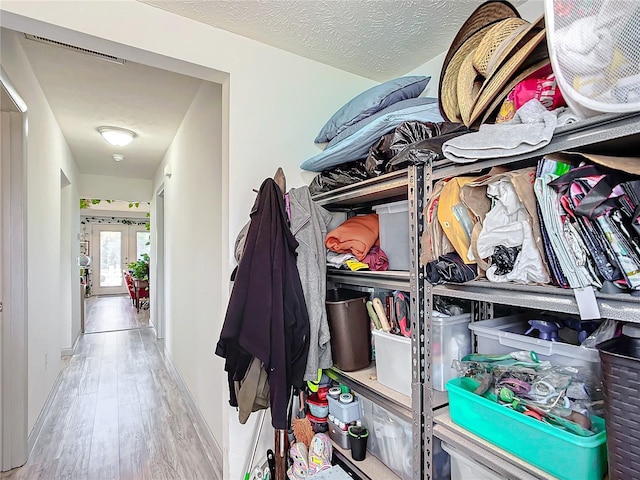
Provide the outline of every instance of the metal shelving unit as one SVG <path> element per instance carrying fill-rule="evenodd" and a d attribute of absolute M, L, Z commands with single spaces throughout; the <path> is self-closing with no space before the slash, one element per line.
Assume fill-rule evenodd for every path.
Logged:
<path fill-rule="evenodd" d="M 412 397 L 400 394 L 382 385 L 371 377 L 375 372 L 375 366 L 356 372 L 333 371 L 339 380 L 381 407 L 411 423 L 413 435 L 413 479 L 431 478 L 424 472 L 425 458 L 430 462 L 431 454 L 430 447 L 431 441 L 424 442 L 423 433 L 426 420 L 432 418 L 431 403 L 426 404 L 424 398 L 435 398 L 441 405 L 446 403 L 446 395 L 432 396 L 424 387 L 426 366 L 430 363 L 425 357 L 423 344 L 426 331 L 423 323 L 424 313 L 424 276 L 419 267 L 420 241 L 423 225 L 422 216 L 425 180 L 423 166 L 412 166 L 405 170 L 394 172 L 315 196 L 313 200 L 331 210 L 344 211 L 355 211 L 369 209 L 372 205 L 407 199 L 409 206 L 409 242 L 411 267 L 409 271 L 371 272 L 329 271 L 327 278 L 332 285 L 370 289 L 376 288 L 409 291 L 411 296 L 412 354 Z M 364 467 L 360 467 L 360 471 L 373 480 L 384 477 L 367 474 Z M 338 456 L 342 451 L 338 448 Z"/>
<path fill-rule="evenodd" d="M 509 165 L 515 169 L 534 164 L 542 155 L 560 151 L 581 151 L 593 153 L 629 153 L 631 147 L 640 145 L 640 114 L 617 115 L 604 115 L 556 129 L 552 142 L 543 148 L 527 154 L 466 164 L 456 164 L 443 160 L 384 175 L 315 196 L 313 200 L 331 210 L 346 211 L 367 210 L 371 205 L 405 199 L 409 201 L 409 232 L 411 267 L 408 272 L 363 272 L 329 271 L 328 280 L 336 286 L 355 286 L 359 288 L 378 288 L 399 289 L 411 292 L 412 306 L 412 394 L 410 398 L 393 392 L 369 378 L 372 372 L 334 372 L 342 381 L 384 408 L 412 422 L 413 440 L 413 479 L 432 479 L 432 445 L 434 437 L 447 441 L 461 451 L 497 472 L 507 479 L 551 479 L 549 475 L 452 423 L 448 413 L 446 393 L 432 389 L 431 318 L 433 295 L 464 299 L 473 302 L 475 320 L 490 318 L 493 313 L 493 305 L 498 304 L 575 314 L 579 311 L 572 291 L 552 286 L 503 284 L 493 284 L 487 281 L 477 281 L 462 285 L 430 285 L 425 279 L 425 268 L 419 264 L 420 242 L 424 224 L 422 216 L 425 199 L 429 198 L 433 182 L 439 179 L 475 173 L 500 165 Z M 627 294 L 597 294 L 597 299 L 602 317 L 631 322 L 640 322 L 640 299 Z M 386 478 L 359 468 L 359 473 L 372 479 Z M 337 448 L 339 458 L 346 454 Z"/>
<path fill-rule="evenodd" d="M 614 155 L 628 155 L 640 146 L 640 113 L 621 115 L 603 115 L 557 129 L 551 142 L 543 148 L 527 154 L 472 163 L 456 165 L 446 160 L 437 161 L 430 167 L 425 167 L 425 178 L 431 169 L 431 178 L 435 180 L 487 171 L 490 167 L 505 165 L 516 168 L 532 165 L 544 155 L 561 151 L 576 151 Z M 474 320 L 492 318 L 494 305 L 506 305 L 541 310 L 575 314 L 580 313 L 573 291 L 549 285 L 494 284 L 483 279 L 459 285 L 451 284 L 431 286 L 427 283 L 426 306 L 433 295 L 444 296 L 474 301 Z M 556 478 L 451 422 L 447 407 L 437 411 L 431 429 L 425 424 L 425 438 L 432 435 L 452 445 L 470 458 L 488 467 L 504 479 L 537 479 L 544 480 Z M 640 322 L 640 299 L 627 293 L 607 294 L 596 292 L 596 298 L 602 318 L 608 318 L 628 322 Z M 425 318 L 425 326 L 431 322 Z"/>
<path fill-rule="evenodd" d="M 573 314 L 579 314 L 578 306 L 572 290 L 553 286 L 508 284 L 497 285 L 485 280 L 481 280 L 465 285 L 438 285 L 433 288 L 434 294 L 456 298 L 542 310 Z M 640 299 L 627 293 L 613 294 L 604 294 L 596 292 L 596 297 L 602 317 L 629 322 L 640 322 Z"/>

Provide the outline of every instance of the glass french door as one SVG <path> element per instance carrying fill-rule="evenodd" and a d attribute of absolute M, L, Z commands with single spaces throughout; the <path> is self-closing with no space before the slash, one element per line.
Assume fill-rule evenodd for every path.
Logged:
<path fill-rule="evenodd" d="M 141 225 L 99 224 L 93 226 L 93 245 L 92 272 L 92 290 L 95 295 L 114 294 L 123 294 L 127 293 L 122 270 L 127 269 L 128 264 L 138 259 L 145 253 L 149 254 L 149 232 Z"/>

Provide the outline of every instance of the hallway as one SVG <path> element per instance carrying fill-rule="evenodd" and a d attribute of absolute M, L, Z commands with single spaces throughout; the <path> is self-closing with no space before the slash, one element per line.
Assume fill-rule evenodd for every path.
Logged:
<path fill-rule="evenodd" d="M 94 295 L 86 298 L 85 303 L 86 320 L 85 321 L 85 333 L 91 333 L 139 328 L 148 327 L 150 313 L 148 308 L 141 308 L 138 314 L 128 294 L 125 295 Z"/>
<path fill-rule="evenodd" d="M 69 358 L 63 371 L 56 394 L 27 464 L 20 468 L 2 474 L 0 478 L 15 480 L 107 480 L 144 479 L 217 480 L 222 478 L 221 468 L 201 440 L 193 416 L 159 347 L 153 327 L 82 335 L 75 355 Z"/>

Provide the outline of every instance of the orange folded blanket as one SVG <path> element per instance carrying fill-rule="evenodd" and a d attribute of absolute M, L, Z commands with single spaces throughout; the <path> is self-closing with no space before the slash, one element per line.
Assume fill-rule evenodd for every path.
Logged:
<path fill-rule="evenodd" d="M 371 247 L 378 244 L 379 229 L 378 214 L 366 214 L 368 215 L 355 216 L 347 220 L 326 235 L 325 245 L 329 250 L 340 253 L 352 253 L 360 262 L 364 259 Z"/>

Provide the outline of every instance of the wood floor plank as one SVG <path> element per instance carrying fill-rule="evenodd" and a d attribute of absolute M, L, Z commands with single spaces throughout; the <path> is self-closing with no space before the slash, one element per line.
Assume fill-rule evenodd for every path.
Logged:
<path fill-rule="evenodd" d="M 56 473 L 57 476 L 72 476 L 76 474 L 86 473 L 88 466 L 92 440 L 97 399 L 97 393 L 79 394 L 70 408 L 63 438 L 60 447 L 59 461 L 58 469 Z"/>
<path fill-rule="evenodd" d="M 119 414 L 117 394 L 116 388 L 116 395 L 104 398 L 99 398 L 97 403 L 94 424 L 88 470 L 89 470 L 89 477 L 93 480 L 119 480 Z"/>
<path fill-rule="evenodd" d="M 95 357 L 87 357 L 85 364 L 80 376 L 78 388 L 79 388 L 79 394 L 97 393 L 100 375 L 100 369 L 102 361 L 101 357 Z"/>
<path fill-rule="evenodd" d="M 170 414 L 162 408 L 151 410 L 145 410 L 141 412 L 141 417 L 148 440 L 148 447 L 150 452 L 153 477 L 163 480 L 181 479 L 179 462 L 184 460 L 178 450 L 178 443 L 170 430 L 169 421 Z M 190 455 L 186 451 L 185 455 Z"/>
<path fill-rule="evenodd" d="M 141 412 L 139 404 L 118 405 L 118 426 L 119 448 L 119 476 L 121 480 L 134 480 L 150 477 L 150 471 L 149 467 L 150 459 L 148 448 L 148 442 L 145 436 L 143 424 L 141 418 Z"/>
<path fill-rule="evenodd" d="M 99 399 L 110 398 L 117 398 L 118 394 L 118 382 L 117 359 L 114 354 L 113 358 L 105 356 L 102 361 L 100 367 L 99 377 L 97 391 Z"/>
<path fill-rule="evenodd" d="M 87 313 L 85 323 L 85 333 L 93 333 L 129 329 L 143 328 L 149 326 L 149 309 L 141 309 L 138 314 L 127 295 L 92 296 L 86 299 L 85 309 Z"/>
<path fill-rule="evenodd" d="M 22 467 L 0 475 L 4 480 L 221 480 L 222 470 L 215 462 L 213 454 L 203 442 L 188 403 L 184 398 L 157 343 L 154 329 L 145 327 L 140 329 L 87 334 L 80 337 L 75 355 L 65 360 L 59 387 L 27 463 Z"/>

